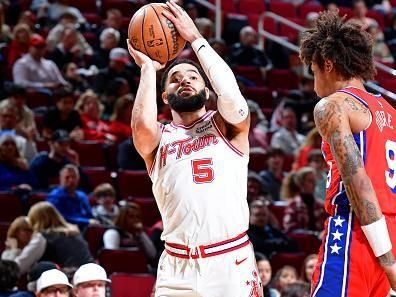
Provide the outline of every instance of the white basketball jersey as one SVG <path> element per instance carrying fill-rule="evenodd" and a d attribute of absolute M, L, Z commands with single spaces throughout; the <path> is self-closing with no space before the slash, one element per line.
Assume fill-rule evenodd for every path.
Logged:
<path fill-rule="evenodd" d="M 237 236 L 248 229 L 249 215 L 247 200 L 247 173 L 248 157 L 236 149 L 222 134 L 216 125 L 213 116 L 215 112 L 211 111 L 189 126 L 176 125 L 173 123 L 163 126 L 163 133 L 153 165 L 149 173 L 153 183 L 153 192 L 159 208 L 163 221 L 164 230 L 161 239 L 167 242 L 191 246 L 214 243 Z"/>

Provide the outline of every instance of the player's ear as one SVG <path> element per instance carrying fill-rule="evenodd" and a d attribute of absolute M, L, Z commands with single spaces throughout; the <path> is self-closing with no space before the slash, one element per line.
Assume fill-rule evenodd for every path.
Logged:
<path fill-rule="evenodd" d="M 164 91 L 161 96 L 164 103 L 167 104 L 168 104 L 168 94 Z"/>
<path fill-rule="evenodd" d="M 207 100 L 209 99 L 210 91 L 208 87 L 206 87 L 204 88 L 205 94 L 205 96 Z"/>
<path fill-rule="evenodd" d="M 330 60 L 325 60 L 324 65 L 325 71 L 329 73 L 330 72 L 334 69 L 334 65 L 332 61 Z"/>

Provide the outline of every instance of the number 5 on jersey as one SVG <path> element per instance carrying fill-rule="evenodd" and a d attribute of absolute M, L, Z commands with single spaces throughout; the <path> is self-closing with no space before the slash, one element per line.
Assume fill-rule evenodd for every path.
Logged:
<path fill-rule="evenodd" d="M 193 181 L 196 183 L 209 183 L 213 181 L 214 179 L 214 174 L 212 166 L 213 165 L 212 160 L 212 158 L 207 158 L 205 159 L 199 159 L 193 160 L 191 161 L 192 169 Z"/>

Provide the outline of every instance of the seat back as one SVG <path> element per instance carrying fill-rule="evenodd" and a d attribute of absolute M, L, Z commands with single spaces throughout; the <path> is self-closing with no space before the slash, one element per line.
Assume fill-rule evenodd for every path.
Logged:
<path fill-rule="evenodd" d="M 99 263 L 106 271 L 109 275 L 115 272 L 136 273 L 148 273 L 147 261 L 146 257 L 143 252 L 138 249 L 124 250 L 118 250 L 102 249 L 99 253 L 98 257 Z"/>
<path fill-rule="evenodd" d="M 112 297 L 148 297 L 152 291 L 153 287 L 155 283 L 155 277 L 151 275 L 147 274 L 121 274 L 117 273 L 110 276 L 112 282 L 111 287 L 111 293 Z"/>

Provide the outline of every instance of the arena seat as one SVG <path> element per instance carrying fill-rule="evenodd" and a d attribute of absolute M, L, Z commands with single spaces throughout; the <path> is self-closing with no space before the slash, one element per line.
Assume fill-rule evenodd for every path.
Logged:
<path fill-rule="evenodd" d="M 324 10 L 324 8 L 320 3 L 316 2 L 305 2 L 307 3 L 303 3 L 299 8 L 299 15 L 302 19 L 306 19 L 306 16 L 311 12 L 319 12 Z"/>
<path fill-rule="evenodd" d="M 27 204 L 27 205 L 30 210 L 30 207 L 39 202 L 45 201 L 48 195 L 48 193 L 33 193 L 28 197 Z"/>
<path fill-rule="evenodd" d="M 341 7 L 341 6 L 337 9 L 339 9 L 339 14 L 342 18 L 345 14 L 346 16 L 347 21 L 349 19 L 353 16 L 353 12 L 351 8 L 347 7 Z"/>
<path fill-rule="evenodd" d="M 103 237 L 104 234 L 107 229 L 105 227 L 99 226 L 88 226 L 84 233 L 84 237 L 88 244 L 91 254 L 95 259 L 98 254 L 98 252 L 103 245 L 102 243 Z"/>
<path fill-rule="evenodd" d="M 297 30 L 289 26 L 282 23 L 280 23 L 279 26 L 279 35 L 282 36 L 287 37 L 288 40 L 293 43 L 296 44 L 298 41 L 299 36 L 300 32 Z M 303 19 L 297 18 L 288 18 L 290 21 L 299 25 L 304 26 L 305 21 Z"/>
<path fill-rule="evenodd" d="M 152 184 L 150 179 L 147 173 L 147 171 L 143 170 L 120 170 L 118 173 L 118 188 L 120 197 L 125 199 L 129 196 L 140 197 L 153 197 L 152 188 Z"/>
<path fill-rule="evenodd" d="M 71 143 L 72 147 L 79 155 L 80 166 L 95 167 L 102 167 L 106 165 L 106 159 L 103 145 L 101 142 L 88 140 L 84 140 Z"/>
<path fill-rule="evenodd" d="M 0 222 L 10 222 L 14 220 L 17 216 L 19 216 L 23 215 L 23 207 L 19 197 L 13 194 L 5 192 L 1 192 L 0 195 Z"/>
<path fill-rule="evenodd" d="M 102 0 L 101 11 L 102 16 L 106 15 L 107 10 L 112 9 L 116 9 L 120 10 L 120 11 L 124 17 L 128 17 L 131 18 L 134 13 L 137 9 L 137 8 L 136 4 L 132 1 L 118 0 Z"/>
<path fill-rule="evenodd" d="M 249 153 L 249 160 L 248 167 L 249 169 L 254 171 L 258 173 L 263 170 L 267 168 L 267 156 L 265 152 L 255 151 Z"/>
<path fill-rule="evenodd" d="M 97 6 L 97 1 L 95 0 L 68 0 L 68 5 L 75 7 L 79 9 L 81 13 L 96 13 L 96 15 L 98 11 Z"/>
<path fill-rule="evenodd" d="M 143 252 L 137 249 L 133 250 L 116 250 L 102 249 L 99 253 L 98 257 L 99 263 L 106 271 L 110 275 L 115 272 L 136 273 L 147 273 L 148 271 L 147 259 Z"/>
<path fill-rule="evenodd" d="M 148 297 L 152 291 L 153 287 L 155 283 L 155 277 L 149 274 L 123 274 L 115 273 L 117 274 L 112 274 L 110 278 L 112 282 L 111 289 L 111 293 L 112 297 L 131 297 L 129 296 L 138 297 Z"/>
<path fill-rule="evenodd" d="M 270 11 L 283 17 L 290 18 L 298 17 L 297 16 L 295 5 L 290 2 L 277 1 L 271 0 L 270 3 Z"/>
<path fill-rule="evenodd" d="M 265 83 L 263 77 L 262 79 L 262 74 L 259 67 L 251 66 L 234 66 L 233 69 L 234 73 L 243 77 L 251 81 L 257 85 L 258 86 L 263 86 Z"/>
<path fill-rule="evenodd" d="M 271 88 L 265 87 L 247 87 L 245 93 L 246 98 L 254 101 L 258 103 L 261 108 L 269 108 L 273 109 L 274 107 L 274 102 L 273 91 Z"/>
<path fill-rule="evenodd" d="M 272 267 L 272 271 L 273 275 L 275 275 L 277 271 L 283 267 L 283 266 L 288 265 L 294 267 L 297 271 L 297 273 L 299 273 L 301 269 L 301 267 L 306 256 L 306 254 L 304 253 L 276 253 L 270 258 L 270 262 Z"/>
<path fill-rule="evenodd" d="M 282 225 L 283 219 L 285 213 L 286 205 L 287 207 L 287 202 L 285 201 L 275 201 L 268 206 L 268 207 L 270 211 L 277 219 L 280 224 L 281 225 Z"/>
<path fill-rule="evenodd" d="M 297 89 L 298 87 L 298 78 L 297 76 L 292 70 L 288 69 L 271 69 L 267 74 L 267 83 L 269 87 L 276 90 L 281 89 L 286 89 L 288 90 L 293 89 Z"/>
<path fill-rule="evenodd" d="M 113 184 L 113 180 L 111 176 L 112 173 L 104 167 L 82 167 L 82 169 L 83 173 L 87 176 L 90 182 L 92 187 L 94 188 L 100 184 L 104 183 L 108 183 Z"/>
<path fill-rule="evenodd" d="M 298 245 L 299 251 L 304 253 L 307 255 L 311 254 L 318 253 L 321 242 L 317 235 L 309 231 L 301 231 L 297 232 L 292 232 L 287 234 L 290 238 L 294 239 Z"/>
<path fill-rule="evenodd" d="M 394 93 L 396 93 L 396 78 L 386 78 L 381 81 L 381 87 L 383 87 L 385 89 Z"/>
<path fill-rule="evenodd" d="M 28 90 L 26 94 L 26 104 L 32 109 L 33 109 L 40 107 L 46 107 L 50 105 L 51 104 L 49 95 L 31 90 Z"/>
<path fill-rule="evenodd" d="M 161 216 L 154 198 L 140 197 L 133 197 L 132 199 L 128 199 L 128 201 L 131 201 L 138 204 L 141 208 L 142 216 L 142 222 L 145 227 L 151 226 L 161 219 Z"/>
<path fill-rule="evenodd" d="M 244 0 L 239 2 L 239 9 L 240 13 L 248 15 L 251 14 L 260 14 L 266 11 L 265 2 L 262 0 Z"/>
<path fill-rule="evenodd" d="M 237 12 L 237 8 L 235 4 L 234 0 L 222 0 L 221 3 L 221 8 L 222 12 L 229 13 L 235 13 Z M 215 4 L 216 4 L 216 0 L 209 0 L 210 3 Z M 210 12 L 209 13 L 210 15 Z"/>

